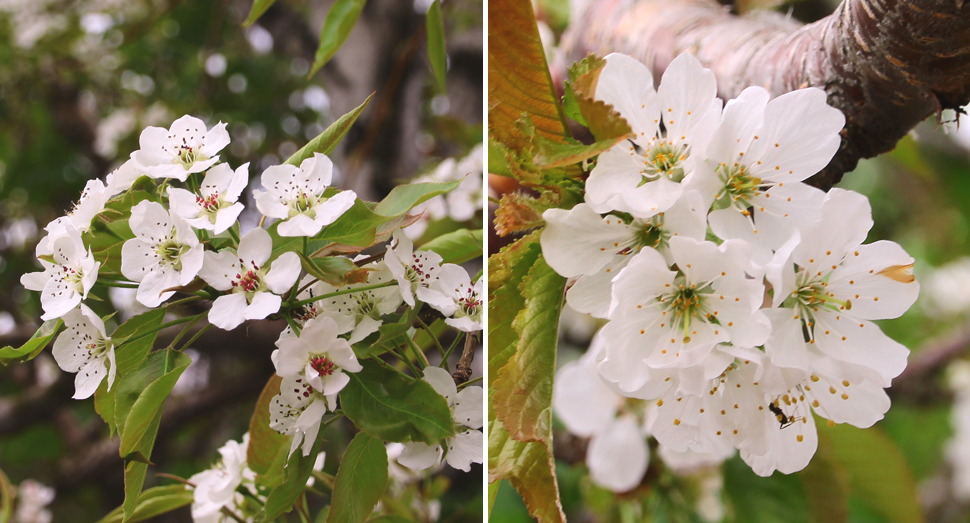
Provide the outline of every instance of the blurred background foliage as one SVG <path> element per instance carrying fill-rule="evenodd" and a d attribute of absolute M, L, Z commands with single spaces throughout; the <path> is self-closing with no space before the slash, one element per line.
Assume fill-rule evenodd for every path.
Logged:
<path fill-rule="evenodd" d="M 466 156 L 482 139 L 483 75 L 482 0 L 450 0 L 442 6 L 448 59 L 447 91 L 438 90 L 426 55 L 424 22 L 430 1 L 370 0 L 344 46 L 320 72 L 308 78 L 330 1 L 278 0 L 253 26 L 242 28 L 251 0 L 0 0 L 0 345 L 19 345 L 37 329 L 40 310 L 37 293 L 28 293 L 19 285 L 20 274 L 37 269 L 32 250 L 45 225 L 72 206 L 88 178 L 102 178 L 138 148 L 138 135 L 146 125 L 167 126 L 183 113 L 201 117 L 210 124 L 225 120 L 233 142 L 221 157 L 234 167 L 249 161 L 252 180 L 376 92 L 373 100 L 334 154 L 335 186 L 356 191 L 363 199 L 378 200 L 398 183 L 431 172 L 443 158 Z M 91 401 L 72 401 L 73 376 L 61 373 L 47 353 L 28 364 L 0 368 L 0 466 L 15 485 L 31 477 L 56 489 L 52 521 L 97 521 L 123 500 L 123 463 Z M 150 471 L 147 486 L 169 482 L 152 476 L 155 471 L 186 477 L 211 465 L 218 446 L 245 433 L 256 398 L 273 369 L 269 357 L 281 326 L 263 323 L 231 332 L 206 333 L 189 352 L 194 361 L 167 403 L 154 461 L 162 465 Z M 417 520 L 468 521 L 481 520 L 481 467 L 474 464 L 471 475 L 448 471 L 406 484 L 396 513 Z M 350 438 L 349 424 L 335 424 L 327 434 L 325 471 L 333 473 Z M 116 307 L 123 318 L 136 312 L 132 294 L 99 292 L 97 296 Z M 481 215 L 464 223 L 444 220 L 427 229 L 430 236 L 461 227 L 481 227 Z M 190 521 L 188 507 L 152 521 Z M 427 502 L 438 503 L 439 510 L 427 510 Z"/>
<path fill-rule="evenodd" d="M 807 470 L 788 477 L 777 472 L 769 478 L 758 478 L 736 457 L 720 467 L 674 476 L 654 452 L 643 484 L 629 493 L 615 494 L 591 483 L 585 463 L 586 440 L 570 435 L 558 420 L 554 436 L 559 486 L 566 516 L 570 522 L 695 522 L 774 523 L 813 522 L 892 523 L 903 522 L 962 523 L 970 521 L 970 422 L 960 420 L 970 418 L 970 255 L 970 119 L 947 112 L 927 120 L 896 145 L 895 151 L 862 162 L 837 185 L 867 195 L 872 203 L 874 224 L 866 242 L 887 239 L 900 243 L 916 260 L 915 273 L 922 292 L 916 304 L 902 318 L 878 323 L 888 335 L 912 349 L 909 368 L 888 390 L 893 403 L 885 418 L 871 429 L 843 431 L 820 424 L 820 450 Z M 806 0 L 787 2 L 771 0 L 721 1 L 735 12 L 812 22 L 833 12 L 837 0 Z M 533 0 L 551 68 L 565 67 L 555 46 L 577 8 L 567 0 Z M 558 366 L 576 360 L 586 349 L 598 323 L 582 314 L 566 314 L 562 318 Z M 503 480 L 494 503 L 489 521 L 507 523 L 532 521 L 517 493 Z M 511 238 L 489 244 L 490 254 Z M 824 499 L 827 506 L 813 505 L 813 500 Z"/>

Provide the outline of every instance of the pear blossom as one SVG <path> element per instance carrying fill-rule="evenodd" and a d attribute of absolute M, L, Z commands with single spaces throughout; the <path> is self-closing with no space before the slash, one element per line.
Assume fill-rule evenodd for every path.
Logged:
<path fill-rule="evenodd" d="M 325 192 L 331 184 L 333 167 L 331 160 L 324 154 L 314 153 L 313 157 L 305 159 L 299 167 L 285 164 L 270 167 L 263 172 L 261 179 L 264 191 L 257 190 L 253 193 L 258 209 L 266 216 L 282 220 L 277 229 L 281 236 L 287 237 L 316 235 L 323 227 L 332 223 L 355 204 L 356 194 L 352 191 L 341 191 L 331 196 L 325 196 Z"/>
<path fill-rule="evenodd" d="M 419 220 L 403 229 L 408 237 L 414 239 L 420 238 L 427 228 L 429 222 L 449 218 L 458 222 L 465 222 L 472 219 L 483 207 L 483 193 L 484 149 L 482 144 L 478 144 L 462 159 L 448 158 L 439 163 L 433 170 L 412 180 L 415 183 L 427 182 L 440 183 L 463 180 L 456 188 L 446 194 L 436 196 L 420 204 L 409 212 L 421 216 Z"/>
<path fill-rule="evenodd" d="M 238 200 L 241 193 L 248 183 L 248 162 L 234 171 L 226 164 L 219 164 L 207 171 L 197 194 L 183 189 L 171 187 L 167 188 L 172 213 L 180 216 L 195 228 L 210 230 L 215 234 L 220 234 L 233 226 L 244 207 Z"/>
<path fill-rule="evenodd" d="M 314 314 L 331 318 L 337 323 L 341 332 L 350 332 L 349 341 L 352 345 L 376 331 L 383 323 L 382 316 L 396 311 L 403 301 L 402 294 L 393 284 L 386 287 L 364 290 L 333 296 L 314 302 Z M 314 295 L 321 296 L 343 291 L 349 291 L 357 288 L 395 282 L 394 276 L 384 261 L 363 267 L 370 269 L 367 282 L 336 287 L 321 281 L 314 285 Z"/>
<path fill-rule="evenodd" d="M 395 246 L 388 245 L 384 261 L 388 269 L 397 281 L 403 301 L 413 308 L 415 304 L 414 291 L 418 288 L 427 288 L 435 281 L 443 258 L 433 251 L 415 251 L 411 240 L 399 229 L 393 233 L 393 239 L 397 242 Z"/>
<path fill-rule="evenodd" d="M 122 248 L 122 274 L 133 281 L 140 282 L 136 299 L 146 307 L 156 307 L 173 295 L 175 291 L 168 289 L 189 284 L 195 279 L 203 265 L 204 249 L 191 228 L 179 215 L 170 215 L 160 203 L 144 200 L 132 208 L 129 223 L 135 238 L 126 241 Z"/>
<path fill-rule="evenodd" d="M 106 176 L 105 183 L 108 196 L 113 197 L 130 189 L 136 180 L 143 175 L 142 168 L 138 162 L 130 158 L 124 163 Z"/>
<path fill-rule="evenodd" d="M 469 275 L 462 267 L 454 264 L 444 264 L 437 273 L 438 277 L 429 288 L 419 287 L 416 292 L 417 298 L 443 314 L 446 318 L 445 323 L 464 332 L 471 332 L 482 330 L 483 294 L 483 284 L 481 278 L 473 284 Z"/>
<path fill-rule="evenodd" d="M 249 489 L 255 495 L 255 473 L 247 465 L 247 452 L 249 441 L 249 434 L 245 433 L 241 443 L 231 440 L 219 449 L 221 459 L 211 468 L 191 476 L 188 481 L 194 485 L 191 512 L 194 523 L 223 523 L 233 520 L 223 514 L 222 509 L 228 509 L 238 515 L 245 500 L 244 495 L 236 490 L 242 486 Z"/>
<path fill-rule="evenodd" d="M 453 379 L 446 370 L 436 367 L 429 367 L 424 370 L 423 380 L 427 382 L 440 394 L 445 397 L 451 410 L 453 423 L 464 428 L 446 441 L 447 453 L 442 449 L 441 445 L 428 445 L 422 442 L 404 443 L 405 449 L 397 459 L 400 464 L 415 470 L 423 470 L 442 462 L 442 458 L 452 467 L 466 472 L 470 471 L 470 463 L 483 463 L 484 435 L 479 429 L 483 426 L 483 408 L 484 392 L 481 386 L 468 386 L 458 391 Z"/>
<path fill-rule="evenodd" d="M 804 230 L 777 253 L 769 266 L 767 278 L 774 288 L 773 308 L 765 311 L 772 323 L 772 337 L 765 346 L 766 352 L 776 366 L 818 371 L 819 362 L 829 358 L 837 369 L 838 365 L 849 364 L 874 371 L 877 376 L 856 376 L 873 380 L 885 387 L 905 368 L 909 350 L 884 334 L 872 320 L 896 318 L 904 313 L 915 301 L 919 293 L 919 286 L 912 273 L 913 259 L 896 243 L 883 241 L 862 245 L 872 225 L 871 212 L 868 201 L 863 195 L 842 189 L 831 189 L 821 207 L 822 217 L 817 224 Z M 855 379 L 839 376 L 852 383 Z"/>
<path fill-rule="evenodd" d="M 845 119 L 841 111 L 827 104 L 825 91 L 815 88 L 798 89 L 768 101 L 769 95 L 765 88 L 754 86 L 746 89 L 725 107 L 721 120 L 707 149 L 707 163 L 698 172 L 694 184 L 703 194 L 708 205 L 715 205 L 709 216 L 711 228 L 722 239 L 741 238 L 766 249 L 777 250 L 797 229 L 809 226 L 819 219 L 823 192 L 801 182 L 826 166 L 839 148 Z"/>
<path fill-rule="evenodd" d="M 294 436 L 291 445 L 289 456 L 300 447 L 305 457 L 309 454 L 316 439 L 325 414 L 336 406 L 337 394 L 325 395 L 308 384 L 303 377 L 285 377 L 282 381 L 280 394 L 273 398 L 270 405 L 270 427 L 282 434 Z"/>
<path fill-rule="evenodd" d="M 140 149 L 131 155 L 145 173 L 152 178 L 174 178 L 184 182 L 190 174 L 202 172 L 219 162 L 218 152 L 230 143 L 230 137 L 226 129 L 226 124 L 221 122 L 212 128 L 207 130 L 205 123 L 197 118 L 186 115 L 174 121 L 168 130 L 158 127 L 148 127 L 142 131 L 139 139 Z"/>
<path fill-rule="evenodd" d="M 559 274 L 575 280 L 567 293 L 567 302 L 575 309 L 602 319 L 608 316 L 612 278 L 629 262 L 631 255 L 638 253 L 643 247 L 653 247 L 669 258 L 668 243 L 671 237 L 682 236 L 703 241 L 707 229 L 704 215 L 698 211 L 701 207 L 700 194 L 691 191 L 667 210 L 644 219 L 633 218 L 630 222 L 610 213 L 602 217 L 583 202 L 569 210 L 549 209 L 542 214 L 547 226 L 542 232 L 540 239 L 545 261 Z"/>
<path fill-rule="evenodd" d="M 625 398 L 612 389 L 600 376 L 596 369 L 598 357 L 602 351 L 604 341 L 602 335 L 596 335 L 588 351 L 580 360 L 563 365 L 556 373 L 553 395 L 553 406 L 557 415 L 572 434 L 591 438 L 586 456 L 586 461 L 592 480 L 599 485 L 617 492 L 626 492 L 639 485 L 648 467 L 650 454 L 643 421 L 645 402 Z"/>
<path fill-rule="evenodd" d="M 63 317 L 66 329 L 53 343 L 52 354 L 59 367 L 66 372 L 76 373 L 74 399 L 85 399 L 93 395 L 106 375 L 108 379 L 108 391 L 112 387 L 117 371 L 115 358 L 114 345 L 111 338 L 107 336 L 104 323 L 100 317 L 85 305 L 81 304 L 79 308 L 71 310 Z"/>
<path fill-rule="evenodd" d="M 41 291 L 41 304 L 45 312 L 41 317 L 44 321 L 61 317 L 76 307 L 84 299 L 97 280 L 100 266 L 89 249 L 85 249 L 79 231 L 70 223 L 62 220 L 49 226 L 50 230 L 49 234 L 37 244 L 37 256 L 50 256 L 53 262 L 40 258 L 40 262 L 45 271 L 24 274 L 21 278 L 22 285 L 28 290 Z"/>
<path fill-rule="evenodd" d="M 101 180 L 94 179 L 88 181 L 85 186 L 78 201 L 71 210 L 67 214 L 76 229 L 82 232 L 87 232 L 90 228 L 92 220 L 103 211 L 107 202 L 111 195 L 109 191 Z"/>
<path fill-rule="evenodd" d="M 218 252 L 206 251 L 204 263 L 199 273 L 200 277 L 217 290 L 231 292 L 217 298 L 214 302 L 208 316 L 211 324 L 226 330 L 232 330 L 246 320 L 262 319 L 278 311 L 282 303 L 281 295 L 288 291 L 300 276 L 301 266 L 298 255 L 292 252 L 284 253 L 271 263 L 267 264 L 272 253 L 272 238 L 264 229 L 257 227 L 247 233 L 240 241 L 237 251 L 225 250 Z"/>
<path fill-rule="evenodd" d="M 46 508 L 55 498 L 55 490 L 33 479 L 27 479 L 20 484 L 17 493 L 18 502 L 13 522 L 22 523 L 51 523 L 53 514 Z"/>
<path fill-rule="evenodd" d="M 744 242 L 730 241 L 718 246 L 712 242 L 676 237 L 669 240 L 669 249 L 678 270 L 670 270 L 662 255 L 653 248 L 643 248 L 614 279 L 610 321 L 602 330 L 607 343 L 606 358 L 599 368 L 607 380 L 616 383 L 625 392 L 635 391 L 645 384 L 650 375 L 650 368 L 682 368 L 703 364 L 716 344 L 728 342 L 746 347 L 760 346 L 770 334 L 770 323 L 759 309 L 764 291 L 761 282 L 746 278 L 744 270 L 748 257 Z"/>
<path fill-rule="evenodd" d="M 685 183 L 689 182 L 697 164 L 701 162 L 713 129 L 720 117 L 721 103 L 717 96 L 716 82 L 712 72 L 706 69 L 690 54 L 681 54 L 670 63 L 656 92 L 652 75 L 644 64 L 628 56 L 614 53 L 607 56 L 596 87 L 595 98 L 611 105 L 630 124 L 635 136 L 600 155 L 586 183 L 586 202 L 595 212 L 623 211 L 645 218 L 668 209 L 682 196 Z"/>

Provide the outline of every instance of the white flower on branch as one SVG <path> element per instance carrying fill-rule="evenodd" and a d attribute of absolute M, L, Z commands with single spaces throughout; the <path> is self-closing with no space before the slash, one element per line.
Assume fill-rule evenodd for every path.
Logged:
<path fill-rule="evenodd" d="M 340 328 L 340 332 L 350 332 L 349 343 L 354 344 L 376 331 L 383 323 L 382 316 L 396 311 L 402 302 L 402 295 L 395 284 L 384 287 L 361 290 L 321 299 L 314 302 L 315 314 L 331 318 Z M 338 287 L 322 282 L 315 284 L 313 294 L 319 296 L 394 282 L 394 276 L 383 261 L 363 267 L 371 270 L 367 282 Z"/>
<path fill-rule="evenodd" d="M 174 178 L 184 182 L 189 174 L 202 172 L 217 163 L 219 159 L 218 152 L 230 143 L 230 137 L 226 129 L 226 124 L 221 122 L 208 131 L 204 122 L 197 118 L 186 115 L 174 121 L 169 130 L 158 127 L 147 127 L 139 137 L 140 149 L 131 155 L 151 178 Z"/>
<path fill-rule="evenodd" d="M 122 248 L 122 274 L 131 280 L 139 283 L 137 301 L 148 307 L 156 307 L 173 295 L 175 291 L 169 289 L 191 283 L 203 266 L 203 248 L 191 227 L 179 215 L 170 215 L 161 204 L 145 200 L 132 207 L 129 223 L 135 238 L 126 241 Z"/>
<path fill-rule="evenodd" d="M 324 195 L 332 181 L 333 164 L 327 156 L 314 152 L 314 156 L 304 160 L 299 167 L 284 164 L 270 167 L 263 172 L 261 179 L 265 191 L 256 190 L 253 194 L 258 208 L 265 216 L 283 220 L 278 226 L 279 234 L 284 237 L 307 236 L 314 236 L 325 226 L 331 224 L 355 204 L 356 194 L 352 191 L 341 191 L 329 196 Z"/>
<path fill-rule="evenodd" d="M 195 484 L 191 509 L 192 518 L 195 523 L 221 523 L 232 520 L 225 517 L 222 511 L 225 507 L 238 515 L 237 507 L 243 504 L 244 495 L 237 490 L 241 485 L 255 493 L 255 473 L 247 466 L 247 453 L 249 441 L 249 433 L 243 436 L 242 444 L 231 440 L 219 449 L 221 459 L 211 468 L 191 476 L 188 481 Z"/>
<path fill-rule="evenodd" d="M 479 429 L 483 426 L 483 388 L 469 385 L 459 392 L 453 379 L 446 370 L 436 367 L 426 367 L 423 379 L 448 401 L 454 423 L 462 428 L 455 436 L 447 440 L 447 453 L 442 449 L 441 445 L 430 445 L 420 442 L 405 443 L 405 449 L 397 459 L 400 464 L 415 470 L 423 470 L 441 462 L 442 458 L 452 467 L 466 472 L 470 471 L 470 463 L 482 463 L 484 435 Z"/>
<path fill-rule="evenodd" d="M 226 164 L 216 165 L 207 172 L 197 193 L 178 188 L 168 187 L 168 192 L 172 213 L 184 218 L 194 228 L 210 230 L 215 234 L 220 234 L 233 226 L 244 207 L 238 200 L 241 193 L 248 183 L 248 162 L 234 171 Z"/>
<path fill-rule="evenodd" d="M 394 231 L 393 238 L 396 242 L 395 246 L 388 245 L 384 261 L 387 267 L 398 283 L 398 289 L 404 302 L 413 308 L 415 304 L 414 293 L 418 288 L 428 288 L 436 279 L 443 258 L 436 253 L 429 251 L 414 251 L 413 242 L 399 229 Z"/>
<path fill-rule="evenodd" d="M 483 296 L 483 283 L 481 278 L 473 284 L 469 275 L 461 266 L 453 264 L 444 264 L 437 273 L 438 277 L 429 288 L 419 287 L 416 291 L 417 298 L 439 311 L 446 317 L 445 323 L 464 332 L 473 332 L 482 330 Z"/>
<path fill-rule="evenodd" d="M 85 399 L 93 395 L 106 375 L 108 379 L 108 390 L 110 391 L 116 376 L 116 367 L 114 345 L 111 339 L 107 336 L 104 323 L 100 317 L 85 305 L 81 304 L 79 308 L 72 310 L 63 317 L 67 329 L 57 337 L 53 345 L 52 354 L 59 367 L 66 372 L 76 373 L 74 399 Z"/>
<path fill-rule="evenodd" d="M 240 241 L 237 251 L 225 250 L 218 252 L 206 251 L 204 263 L 199 273 L 200 277 L 217 290 L 230 292 L 215 299 L 208 316 L 210 322 L 220 328 L 230 331 L 245 321 L 262 319 L 278 311 L 282 303 L 281 295 L 289 290 L 300 275 L 301 267 L 298 255 L 292 252 L 284 253 L 268 265 L 273 250 L 272 239 L 264 229 L 257 227 L 246 234 Z"/>
<path fill-rule="evenodd" d="M 595 212 L 624 211 L 645 218 L 668 209 L 682 196 L 684 182 L 689 181 L 698 163 L 703 161 L 703 153 L 720 116 L 721 102 L 717 97 L 714 75 L 689 54 L 685 53 L 673 60 L 663 76 L 659 87 L 655 92 L 653 78 L 648 68 L 639 61 L 623 54 L 610 54 L 600 74 L 595 94 L 596 99 L 611 105 L 630 125 L 636 137 L 621 142 L 600 156 L 586 183 L 586 202 Z"/>
<path fill-rule="evenodd" d="M 142 168 L 136 160 L 130 159 L 124 163 L 106 176 L 105 182 L 107 194 L 112 197 L 129 190 L 137 179 L 144 175 Z"/>
<path fill-rule="evenodd" d="M 45 312 L 41 317 L 44 321 L 61 317 L 76 307 L 84 299 L 97 280 L 100 266 L 89 249 L 85 249 L 79 231 L 68 221 L 62 219 L 47 226 L 49 234 L 37 244 L 37 252 L 44 271 L 24 274 L 21 278 L 21 282 L 27 290 L 41 291 L 41 304 Z M 43 259 L 49 256 L 53 262 Z"/>
<path fill-rule="evenodd" d="M 102 181 L 97 179 L 93 179 L 88 181 L 85 186 L 78 201 L 67 215 L 75 227 L 82 232 L 87 232 L 90 228 L 92 220 L 104 210 L 107 201 L 111 195 L 108 189 Z"/>

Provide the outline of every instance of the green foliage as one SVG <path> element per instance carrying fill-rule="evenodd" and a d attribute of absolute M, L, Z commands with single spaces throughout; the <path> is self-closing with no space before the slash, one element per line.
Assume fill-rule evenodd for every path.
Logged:
<path fill-rule="evenodd" d="M 263 509 L 256 517 L 255 522 L 260 523 L 272 521 L 283 514 L 291 511 L 294 504 L 304 491 L 307 480 L 313 472 L 313 466 L 320 449 L 323 439 L 323 431 L 321 431 L 307 456 L 303 456 L 299 448 L 289 457 L 285 468 L 283 481 L 270 492 Z"/>
<path fill-rule="evenodd" d="M 388 478 L 388 469 L 387 452 L 382 441 L 362 432 L 357 434 L 351 442 L 342 460 L 335 479 L 330 512 L 327 518 L 327 523 L 361 523 L 368 517 L 384 491 Z"/>
<path fill-rule="evenodd" d="M 193 491 L 188 489 L 184 485 L 179 484 L 149 488 L 142 492 L 132 516 L 126 520 L 131 523 L 137 523 L 174 510 L 192 503 L 193 499 Z M 123 507 L 118 507 L 97 523 L 121 523 L 124 519 L 124 512 Z"/>
<path fill-rule="evenodd" d="M 482 256 L 484 231 L 480 230 L 460 229 L 437 237 L 430 241 L 420 246 L 420 250 L 432 251 L 442 256 L 442 263 L 452 263 L 459 264 Z"/>
<path fill-rule="evenodd" d="M 339 393 L 344 414 L 362 431 L 373 437 L 384 441 L 401 442 L 415 441 L 435 445 L 441 440 L 455 435 L 450 411 L 445 399 L 423 380 L 409 380 L 400 374 L 386 368 L 383 362 L 370 360 L 361 362 L 363 370 L 357 373 L 350 373 L 350 383 Z"/>
<path fill-rule="evenodd" d="M 730 503 L 736 523 L 813 523 L 810 518 L 810 506 L 797 476 L 776 473 L 767 478 L 760 478 L 738 456 L 724 463 L 724 492 Z"/>
<path fill-rule="evenodd" d="M 303 160 L 312 157 L 314 153 L 331 154 L 362 113 L 374 95 L 373 92 L 363 103 L 350 112 L 342 116 L 299 150 L 288 158 L 285 163 L 299 167 Z"/>
<path fill-rule="evenodd" d="M 249 432 L 250 438 L 247 450 L 247 465 L 260 477 L 264 477 L 270 474 L 277 456 L 288 451 L 291 439 L 270 428 L 270 408 L 273 397 L 279 394 L 282 380 L 279 376 L 273 375 L 268 381 L 261 393 L 254 409 L 249 426 Z"/>
<path fill-rule="evenodd" d="M 320 34 L 320 44 L 317 50 L 314 62 L 309 73 L 310 78 L 333 57 L 347 38 L 355 25 L 367 0 L 336 0 L 330 8 Z"/>
<path fill-rule="evenodd" d="M 304 270 L 312 276 L 331 285 L 338 287 L 354 283 L 361 283 L 366 282 L 368 270 L 358 268 L 349 258 L 332 256 L 317 258 L 311 258 L 299 252 Z"/>
<path fill-rule="evenodd" d="M 444 33 L 444 23 L 441 11 L 440 0 L 434 0 L 431 5 L 427 13 L 426 19 L 427 41 L 427 50 L 429 59 L 439 91 L 444 91 L 447 71 L 447 58 Z"/>
<path fill-rule="evenodd" d="M 10 523 L 13 511 L 14 499 L 16 495 L 16 490 L 11 484 L 6 474 L 0 469 L 0 523 Z"/>
<path fill-rule="evenodd" d="M 17 361 L 22 362 L 31 360 L 39 354 L 51 341 L 64 325 L 63 320 L 59 319 L 49 320 L 43 323 L 27 342 L 18 348 L 7 346 L 0 349 L 0 363 L 7 364 L 13 361 Z"/>
<path fill-rule="evenodd" d="M 243 27 L 247 27 L 251 25 L 269 9 L 275 2 L 275 0 L 254 0 L 253 4 L 247 17 L 243 23 Z"/>

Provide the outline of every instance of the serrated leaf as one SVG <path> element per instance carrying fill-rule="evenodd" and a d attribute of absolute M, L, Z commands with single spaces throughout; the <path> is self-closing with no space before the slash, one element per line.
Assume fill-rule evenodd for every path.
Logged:
<path fill-rule="evenodd" d="M 570 135 L 552 82 L 531 3 L 518 0 L 493 0 L 488 3 L 488 19 L 493 20 L 502 20 L 502 24 L 489 24 L 488 53 L 489 74 L 488 79 L 488 125 L 491 136 L 511 150 L 520 152 L 530 148 L 530 139 L 522 132 L 517 123 L 523 114 L 527 114 L 535 127 L 535 133 L 551 140 L 558 141 Z"/>
<path fill-rule="evenodd" d="M 383 441 L 360 432 L 352 440 L 345 453 L 335 478 L 330 511 L 326 523 L 361 523 L 369 516 L 384 492 L 388 477 L 388 468 L 387 453 Z"/>
<path fill-rule="evenodd" d="M 274 374 L 267 382 L 258 399 L 251 418 L 249 428 L 250 441 L 247 450 L 247 463 L 250 469 L 260 475 L 267 474 L 281 448 L 289 449 L 289 438 L 269 427 L 271 399 L 280 393 L 281 378 Z"/>
<path fill-rule="evenodd" d="M 150 488 L 141 493 L 135 511 L 128 520 L 131 523 L 137 523 L 193 503 L 193 491 L 188 489 L 183 485 L 178 485 L 170 485 Z M 97 523 L 121 523 L 124 517 L 123 507 L 117 507 Z"/>
<path fill-rule="evenodd" d="M 491 410 L 489 416 L 488 449 L 489 481 L 496 482 L 506 478 L 522 497 L 532 517 L 536 518 L 539 523 L 565 523 L 565 517 L 559 497 L 558 486 L 554 471 L 554 459 L 551 452 L 551 447 L 541 442 L 522 442 L 512 439 Z"/>
<path fill-rule="evenodd" d="M 575 101 L 585 121 L 587 126 L 598 141 L 616 143 L 632 135 L 632 130 L 629 124 L 612 106 L 594 98 L 600 74 L 606 63 L 604 59 L 591 56 L 585 59 L 570 71 L 575 76 L 570 83 L 572 92 L 575 97 Z"/>
<path fill-rule="evenodd" d="M 832 446 L 832 455 L 844 468 L 848 475 L 852 495 L 862 501 L 874 511 L 890 520 L 900 523 L 921 523 L 925 521 L 922 512 L 917 484 L 904 457 L 896 444 L 878 427 L 860 429 L 844 424 L 829 427 L 821 422 L 818 426 L 820 436 L 830 439 Z"/>
<path fill-rule="evenodd" d="M 321 431 L 313 445 L 309 454 L 304 457 L 300 451 L 294 452 L 289 458 L 285 468 L 283 481 L 270 492 L 263 509 L 256 517 L 255 522 L 267 522 L 272 521 L 283 514 L 292 510 L 294 504 L 306 487 L 306 482 L 312 473 L 314 464 L 323 440 L 323 431 Z"/>
<path fill-rule="evenodd" d="M 429 8 L 426 17 L 427 45 L 427 50 L 430 63 L 439 91 L 444 93 L 447 68 L 447 57 L 445 43 L 443 19 L 439 0 L 434 0 Z"/>
<path fill-rule="evenodd" d="M 398 442 L 418 441 L 433 445 L 438 444 L 440 440 L 454 436 L 454 428 L 447 401 L 426 382 L 418 379 L 409 381 L 394 371 L 383 368 L 382 363 L 372 360 L 360 362 L 364 369 L 357 373 L 348 373 L 351 382 L 340 392 L 340 400 L 344 413 L 362 431 L 383 441 Z"/>
<path fill-rule="evenodd" d="M 488 287 L 491 294 L 488 304 L 489 317 L 488 328 L 489 357 L 488 388 L 491 389 L 500 369 L 506 365 L 515 351 L 518 335 L 511 325 L 519 311 L 525 308 L 525 301 L 519 289 L 519 283 L 526 277 L 528 270 L 536 261 L 540 253 L 539 232 L 534 232 L 505 247 L 497 254 L 490 257 L 488 261 L 489 281 Z"/>
<path fill-rule="evenodd" d="M 320 43 L 316 53 L 315 59 L 308 77 L 309 78 L 316 74 L 336 53 L 347 38 L 354 27 L 367 0 L 335 0 L 329 10 L 320 35 Z"/>
<path fill-rule="evenodd" d="M 460 229 L 437 237 L 419 247 L 419 250 L 432 251 L 443 257 L 442 263 L 460 264 L 473 259 L 481 258 L 483 251 L 483 242 L 484 230 L 479 230 Z"/>
<path fill-rule="evenodd" d="M 285 163 L 290 165 L 299 166 L 305 160 L 317 152 L 327 155 L 331 154 L 362 113 L 374 95 L 373 92 L 364 102 L 353 110 L 342 116 L 299 150 L 288 158 Z"/>
<path fill-rule="evenodd" d="M 249 27 L 271 7 L 275 2 L 275 0 L 255 0 L 246 19 L 242 24 L 243 27 Z"/>
<path fill-rule="evenodd" d="M 13 361 L 25 362 L 30 360 L 37 356 L 52 340 L 64 325 L 63 321 L 61 318 L 45 321 L 32 336 L 28 341 L 18 348 L 7 346 L 0 349 L 0 363 L 7 364 Z"/>
<path fill-rule="evenodd" d="M 536 149 L 533 159 L 534 165 L 541 169 L 550 169 L 568 166 L 583 162 L 608 150 L 618 143 L 627 138 L 623 135 L 603 140 L 587 145 L 572 141 L 563 143 L 546 140 L 540 137 L 536 137 Z"/>

